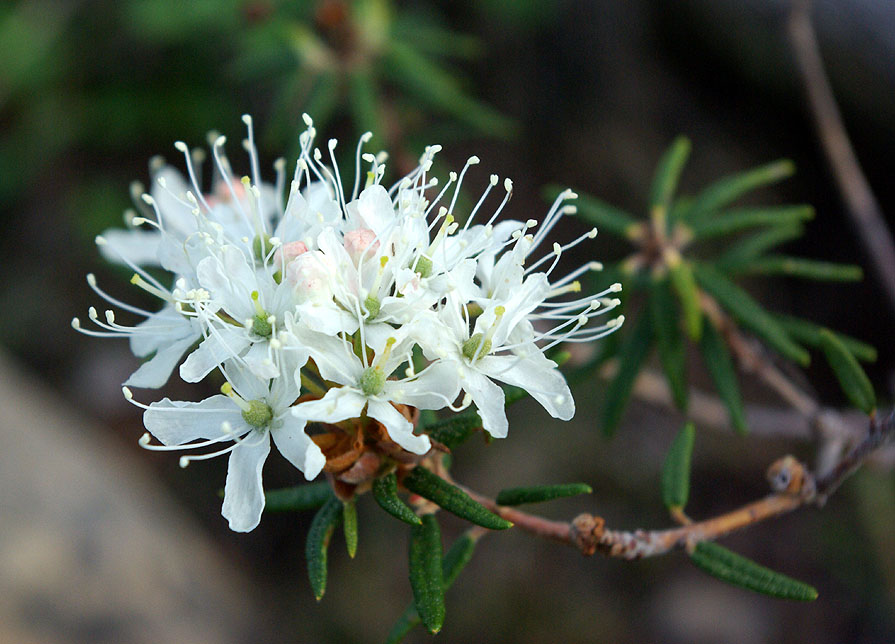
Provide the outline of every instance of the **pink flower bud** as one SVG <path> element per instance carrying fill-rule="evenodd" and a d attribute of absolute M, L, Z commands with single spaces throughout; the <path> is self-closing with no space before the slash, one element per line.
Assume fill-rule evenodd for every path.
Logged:
<path fill-rule="evenodd" d="M 289 265 L 294 259 L 308 251 L 307 245 L 301 241 L 294 241 L 286 244 L 276 250 L 274 254 L 274 265 L 282 271 L 284 267 Z"/>
<path fill-rule="evenodd" d="M 325 255 L 319 251 L 304 252 L 287 264 L 285 273 L 286 279 L 290 284 L 294 285 L 295 293 L 301 301 L 324 301 L 333 297 L 330 282 L 334 271 Z"/>
<path fill-rule="evenodd" d="M 362 258 L 365 263 L 371 260 L 379 248 L 379 242 L 375 241 L 376 235 L 371 229 L 364 228 L 361 228 L 346 232 L 344 238 L 344 246 L 352 260 L 357 266 Z"/>

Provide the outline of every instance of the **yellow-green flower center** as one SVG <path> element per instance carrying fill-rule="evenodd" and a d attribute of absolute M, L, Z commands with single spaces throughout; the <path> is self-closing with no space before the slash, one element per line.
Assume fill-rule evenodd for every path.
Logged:
<path fill-rule="evenodd" d="M 273 419 L 273 412 L 270 406 L 263 401 L 259 400 L 247 401 L 248 409 L 242 410 L 242 418 L 250 425 L 259 429 L 267 427 Z"/>
<path fill-rule="evenodd" d="M 462 353 L 468 360 L 476 360 L 490 353 L 492 346 L 491 340 L 484 337 L 483 333 L 480 332 L 473 335 L 462 344 Z"/>

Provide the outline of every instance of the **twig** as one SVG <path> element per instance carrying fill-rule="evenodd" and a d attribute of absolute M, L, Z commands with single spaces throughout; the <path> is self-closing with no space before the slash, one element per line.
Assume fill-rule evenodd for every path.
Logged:
<path fill-rule="evenodd" d="M 795 410 L 750 403 L 745 409 L 747 424 L 750 428 L 750 435 L 765 438 L 806 441 L 816 439 L 817 429 L 815 423 Z M 690 388 L 687 417 L 701 427 L 730 430 L 726 407 L 717 397 L 696 388 Z M 653 369 L 645 368 L 638 374 L 632 393 L 641 402 L 670 409 L 674 408 L 674 401 L 664 376 Z M 837 418 L 844 434 L 836 437 L 836 443 L 853 444 L 861 439 L 867 416 L 859 411 L 820 408 L 819 416 L 833 416 Z M 895 443 L 875 451 L 867 460 L 867 464 L 886 470 L 895 468 Z M 614 375 L 617 365 L 614 361 L 608 361 L 600 371 L 600 376 L 608 380 Z M 838 426 L 828 421 L 824 426 L 831 427 Z M 818 471 L 827 471 L 825 467 L 817 467 Z"/>
<path fill-rule="evenodd" d="M 788 23 L 788 30 L 798 67 L 804 83 L 808 101 L 821 143 L 847 209 L 862 243 L 870 258 L 879 282 L 887 297 L 891 310 L 895 313 L 895 247 L 880 207 L 862 171 L 847 134 L 827 76 L 824 69 L 816 35 L 810 16 L 810 0 L 793 0 Z"/>
<path fill-rule="evenodd" d="M 606 529 L 604 520 L 598 516 L 581 514 L 570 522 L 555 521 L 527 513 L 515 508 L 499 506 L 494 500 L 465 487 L 459 486 L 475 500 L 500 516 L 514 523 L 516 527 L 536 536 L 574 547 L 588 557 L 598 552 L 606 556 L 630 560 L 661 555 L 678 548 L 692 549 L 698 542 L 712 540 L 808 505 L 822 506 L 843 480 L 856 470 L 872 452 L 895 436 L 895 411 L 882 422 L 871 420 L 870 429 L 863 441 L 837 463 L 830 473 L 817 479 L 794 458 L 787 456 L 774 463 L 768 473 L 773 486 L 777 491 L 761 499 L 716 517 L 665 530 L 643 531 L 619 531 Z"/>

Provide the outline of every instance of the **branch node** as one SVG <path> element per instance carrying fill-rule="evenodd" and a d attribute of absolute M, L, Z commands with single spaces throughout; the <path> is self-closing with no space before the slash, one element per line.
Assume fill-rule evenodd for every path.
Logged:
<path fill-rule="evenodd" d="M 581 553 L 586 556 L 591 556 L 595 554 L 602 540 L 605 530 L 605 522 L 603 518 L 598 516 L 594 516 L 586 513 L 581 513 L 572 520 L 570 527 L 570 534 L 573 545 L 578 548 Z"/>

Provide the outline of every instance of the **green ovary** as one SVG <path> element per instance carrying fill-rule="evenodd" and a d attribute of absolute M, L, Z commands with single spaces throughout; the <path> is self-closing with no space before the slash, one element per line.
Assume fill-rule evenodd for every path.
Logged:
<path fill-rule="evenodd" d="M 364 395 L 370 396 L 379 394 L 383 390 L 386 379 L 384 372 L 376 367 L 367 367 L 360 377 L 359 386 Z"/>
<path fill-rule="evenodd" d="M 273 412 L 269 405 L 260 400 L 253 400 L 248 402 L 249 409 L 242 411 L 242 418 L 250 425 L 259 429 L 267 427 L 273 419 Z"/>
<path fill-rule="evenodd" d="M 462 352 L 465 357 L 470 360 L 476 359 L 489 354 L 493 345 L 489 339 L 483 339 L 483 333 L 476 333 L 462 344 Z"/>

